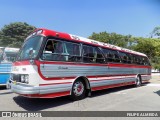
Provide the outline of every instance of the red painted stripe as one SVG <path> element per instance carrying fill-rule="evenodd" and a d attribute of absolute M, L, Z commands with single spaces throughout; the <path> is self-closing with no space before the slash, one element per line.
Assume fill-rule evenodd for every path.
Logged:
<path fill-rule="evenodd" d="M 53 64 L 57 65 L 55 64 L 62 65 L 68 65 L 81 66 L 106 66 L 107 68 L 108 64 L 100 64 L 86 63 L 80 63 L 70 62 L 56 61 L 36 61 L 37 65 L 44 64 L 46 64 L 55 65 Z"/>
<path fill-rule="evenodd" d="M 71 84 L 73 82 L 65 82 L 61 83 L 55 83 L 43 84 L 38 85 L 40 86 L 44 86 L 51 85 L 64 84 Z"/>
<path fill-rule="evenodd" d="M 110 80 L 122 80 L 126 78 L 113 78 L 109 79 L 105 79 L 95 80 L 90 80 L 88 81 L 93 82 L 103 81 Z M 134 78 L 132 77 L 126 77 L 129 78 Z"/>
<path fill-rule="evenodd" d="M 41 61 L 35 60 L 36 64 L 40 66 L 40 64 L 48 64 L 52 65 L 52 64 L 67 65 L 82 66 L 102 66 L 106 67 L 104 66 L 109 67 L 118 67 L 122 68 L 120 67 L 125 68 L 151 68 L 151 66 L 146 66 L 138 65 L 130 64 L 116 63 L 101 64 L 95 64 L 85 63 L 81 63 L 67 62 L 63 62 L 57 61 L 59 62 L 55 61 Z M 30 65 L 30 64 L 29 60 L 25 60 L 27 61 L 17 61 L 13 63 L 14 66 L 29 65 Z"/>
<path fill-rule="evenodd" d="M 97 87 L 92 87 L 92 91 L 94 91 L 99 90 L 112 88 L 117 87 L 129 85 L 132 85 L 136 83 L 134 82 L 128 82 L 126 83 L 122 83 L 110 85 L 101 86 Z"/>
<path fill-rule="evenodd" d="M 116 67 L 129 68 L 151 68 L 151 66 L 145 66 L 141 65 L 127 64 L 115 63 L 117 64 L 111 63 L 109 63 L 108 66 L 111 67 Z"/>
<path fill-rule="evenodd" d="M 120 74 L 116 74 L 118 75 L 101 75 L 89 76 L 85 76 L 88 78 L 93 78 L 97 77 L 95 78 L 104 77 L 112 77 L 116 76 L 114 77 L 121 76 L 135 76 L 137 74 L 122 74 L 124 75 Z"/>
<path fill-rule="evenodd" d="M 20 94 L 20 95 L 31 98 L 54 98 L 64 96 L 70 95 L 70 91 L 67 91 L 63 92 L 52 93 L 46 94 Z"/>
<path fill-rule="evenodd" d="M 36 61 L 37 65 L 44 64 L 51 64 L 52 66 L 52 64 L 67 65 L 82 66 L 97 66 L 112 67 L 118 67 L 122 68 L 120 67 L 125 68 L 151 68 L 151 66 L 146 66 L 140 65 L 130 64 L 116 63 L 101 64 L 86 63 L 81 63 L 67 62 L 63 62 L 57 61 L 59 62 L 55 61 Z"/>

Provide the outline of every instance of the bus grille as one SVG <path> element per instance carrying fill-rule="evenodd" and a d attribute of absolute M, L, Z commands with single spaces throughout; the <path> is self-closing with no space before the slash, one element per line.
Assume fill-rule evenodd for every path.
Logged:
<path fill-rule="evenodd" d="M 21 76 L 18 74 L 12 74 L 12 79 L 11 77 L 12 80 L 17 82 L 21 82 Z"/>

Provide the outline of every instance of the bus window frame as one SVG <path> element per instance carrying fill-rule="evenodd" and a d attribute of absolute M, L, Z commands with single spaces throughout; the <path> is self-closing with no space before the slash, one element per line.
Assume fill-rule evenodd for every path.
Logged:
<path fill-rule="evenodd" d="M 88 44 L 86 44 L 82 43 L 81 51 L 82 63 L 89 64 L 107 64 L 106 57 L 104 55 L 103 50 L 102 52 L 101 47 L 96 46 Z M 97 48 L 101 53 L 104 59 L 104 62 L 103 63 L 91 62 L 84 62 L 83 59 L 84 61 L 83 50 L 83 46 L 89 46 L 95 48 Z M 89 57 L 88 56 L 88 58 L 89 58 Z"/>

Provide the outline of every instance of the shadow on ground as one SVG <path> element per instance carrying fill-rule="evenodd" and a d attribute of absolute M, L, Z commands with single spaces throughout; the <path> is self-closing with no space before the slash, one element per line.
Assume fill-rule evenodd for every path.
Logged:
<path fill-rule="evenodd" d="M 106 89 L 98 91 L 93 92 L 91 96 L 91 99 L 93 97 L 97 97 L 103 95 L 109 94 L 110 93 L 114 93 L 125 90 L 130 89 L 134 89 L 138 88 L 132 85 L 128 86 L 126 86 L 114 88 Z"/>
<path fill-rule="evenodd" d="M 157 91 L 153 93 L 155 93 L 159 95 L 160 97 L 160 90 Z"/>
<path fill-rule="evenodd" d="M 68 96 L 56 98 L 44 98 L 46 99 L 38 98 L 28 98 L 20 96 L 17 96 L 13 98 L 13 99 L 17 105 L 18 105 L 24 109 L 24 110 L 31 111 L 37 111 L 44 110 L 46 109 L 55 107 L 70 103 L 74 102 L 68 98 L 70 97 Z M 116 92 L 121 91 L 128 89 L 137 89 L 137 87 L 131 86 L 126 86 L 124 87 L 113 88 L 109 89 L 103 90 L 92 92 L 92 96 L 89 98 L 99 97 L 97 96 L 105 95 L 107 94 Z"/>
<path fill-rule="evenodd" d="M 56 98 L 43 98 L 45 99 L 41 98 L 28 98 L 21 96 L 17 96 L 12 99 L 15 101 L 16 105 L 17 104 L 24 109 L 28 111 L 37 111 L 44 110 L 49 108 L 53 108 L 54 107 L 59 106 L 70 103 L 71 102 L 72 102 L 69 98 L 68 96 Z"/>

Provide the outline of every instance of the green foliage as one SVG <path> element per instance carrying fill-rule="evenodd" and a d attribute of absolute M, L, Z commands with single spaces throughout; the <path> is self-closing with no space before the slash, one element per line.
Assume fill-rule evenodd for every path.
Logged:
<path fill-rule="evenodd" d="M 127 47 L 128 46 L 128 42 L 131 41 L 131 35 L 125 36 L 119 34 L 113 33 L 108 33 L 105 31 L 106 32 L 94 33 L 90 36 L 88 37 L 91 39 L 92 39 L 103 42 L 112 44 L 123 47 Z"/>
<path fill-rule="evenodd" d="M 20 47 L 24 41 L 27 36 L 35 29 L 35 27 L 28 24 L 24 22 L 25 23 L 19 22 L 14 22 L 16 23 L 12 23 L 8 25 L 5 25 L 0 31 L 0 46 L 2 46 L 7 47 L 5 46 L 12 47 Z"/>
<path fill-rule="evenodd" d="M 152 39 L 144 38 L 137 38 L 137 42 L 138 44 L 132 47 L 133 50 L 141 52 L 145 54 L 150 58 L 154 57 L 156 55 L 155 51 L 156 49 L 156 45 L 155 47 L 154 43 Z"/>

